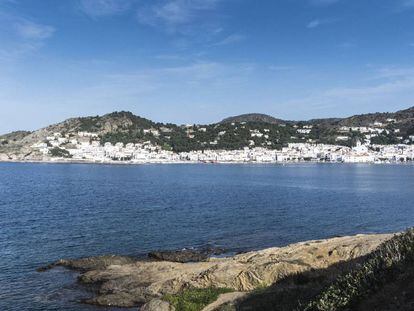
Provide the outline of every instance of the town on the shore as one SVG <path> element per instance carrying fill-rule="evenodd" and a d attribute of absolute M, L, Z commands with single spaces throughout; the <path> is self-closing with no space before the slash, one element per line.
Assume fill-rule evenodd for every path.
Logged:
<path fill-rule="evenodd" d="M 299 143 L 289 143 L 280 150 L 255 146 L 252 139 L 250 146 L 237 150 L 217 150 L 213 148 L 186 152 L 174 152 L 163 148 L 148 141 L 139 143 L 101 143 L 99 135 L 91 132 L 80 132 L 68 134 L 54 133 L 43 141 L 35 144 L 31 147 L 43 153 L 45 161 L 66 161 L 108 163 L 249 163 L 280 163 L 309 161 L 314 162 L 357 163 L 401 163 L 414 161 L 414 135 L 398 144 L 388 145 L 379 145 L 371 144 L 371 138 L 388 130 L 383 128 L 382 124 L 376 123 L 369 127 L 344 127 L 339 130 L 344 133 L 355 131 L 364 134 L 365 140 L 358 140 L 353 147 L 344 146 L 339 143 L 350 138 L 346 135 L 336 137 L 337 144 L 318 144 L 309 140 Z M 258 130 L 251 131 L 251 137 L 266 136 L 266 128 L 262 132 Z M 296 129 L 298 133 L 307 133 L 311 132 L 311 125 Z M 149 129 L 153 134 L 157 136 L 157 129 Z M 215 141 L 209 143 L 214 147 Z M 187 132 L 191 135 L 191 130 Z"/>

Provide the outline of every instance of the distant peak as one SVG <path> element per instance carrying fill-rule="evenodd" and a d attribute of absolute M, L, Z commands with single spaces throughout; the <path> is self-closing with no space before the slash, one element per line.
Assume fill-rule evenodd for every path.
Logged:
<path fill-rule="evenodd" d="M 247 114 L 243 114 L 223 119 L 220 123 L 230 123 L 237 122 L 235 123 L 246 122 L 261 122 L 273 124 L 278 124 L 283 122 L 283 120 L 275 118 L 271 116 L 266 114 L 256 113 L 249 113 Z"/>
<path fill-rule="evenodd" d="M 412 112 L 414 112 L 414 106 L 412 106 L 412 107 L 398 111 L 397 113 Z"/>
<path fill-rule="evenodd" d="M 131 117 L 135 116 L 132 112 L 128 111 L 115 111 L 106 115 L 109 117 Z"/>

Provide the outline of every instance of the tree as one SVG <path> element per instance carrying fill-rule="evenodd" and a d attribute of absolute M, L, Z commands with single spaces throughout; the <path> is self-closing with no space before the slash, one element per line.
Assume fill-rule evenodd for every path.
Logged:
<path fill-rule="evenodd" d="M 49 153 L 50 153 L 52 157 L 56 157 L 71 158 L 72 156 L 67 150 L 57 147 L 55 147 L 51 149 L 50 148 Z"/>

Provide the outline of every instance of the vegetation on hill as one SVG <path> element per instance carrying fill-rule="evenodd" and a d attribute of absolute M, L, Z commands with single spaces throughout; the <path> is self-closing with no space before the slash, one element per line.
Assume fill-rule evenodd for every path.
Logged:
<path fill-rule="evenodd" d="M 229 150 L 247 147 L 264 147 L 270 149 L 280 149 L 289 143 L 301 143 L 305 142 L 354 146 L 357 141 L 364 141 L 365 135 L 357 131 L 343 130 L 343 127 L 370 126 L 375 122 L 383 122 L 385 132 L 371 138 L 371 144 L 396 144 L 404 141 L 413 142 L 414 130 L 414 107 L 394 113 L 379 113 L 360 115 L 344 118 L 316 119 L 308 121 L 285 121 L 262 114 L 247 114 L 228 118 L 218 123 L 203 125 L 181 125 L 157 123 L 124 111 L 111 113 L 101 116 L 95 116 L 69 119 L 65 121 L 34 132 L 14 132 L 0 137 L 0 152 L 16 152 L 23 147 L 28 147 L 56 133 L 74 135 L 79 132 L 88 132 L 98 135 L 102 144 L 109 142 L 113 144 L 120 142 L 125 144 L 149 142 L 161 146 L 165 149 L 177 152 L 186 152 L 194 150 L 220 149 Z M 342 136 L 346 139 L 337 139 Z"/>
<path fill-rule="evenodd" d="M 70 158 L 73 156 L 67 151 L 67 150 L 59 148 L 60 147 L 55 147 L 49 150 L 49 151 L 52 157 Z"/>
<path fill-rule="evenodd" d="M 373 144 L 393 144 L 402 142 L 396 136 L 401 136 L 406 138 L 414 132 L 414 120 L 412 110 L 408 110 L 395 113 L 380 113 L 355 116 L 345 119 L 323 119 L 307 121 L 285 121 L 261 114 L 248 114 L 227 118 L 217 124 L 180 126 L 169 124 L 155 123 L 149 120 L 135 116 L 128 112 L 117 112 L 103 116 L 101 119 L 111 119 L 118 120 L 112 127 L 101 134 L 101 143 L 109 142 L 136 143 L 147 141 L 154 143 L 176 152 L 185 152 L 193 150 L 220 149 L 229 150 L 247 147 L 263 147 L 271 149 L 279 149 L 290 143 L 307 142 L 353 146 L 359 141 L 364 141 L 364 135 L 358 132 L 344 133 L 339 129 L 343 126 L 368 126 L 377 121 L 385 122 L 389 119 L 399 118 L 399 123 L 387 126 L 388 133 L 379 135 L 371 140 Z M 83 120 L 84 124 L 89 124 L 89 129 L 99 129 L 105 122 L 96 117 L 91 120 Z M 310 133 L 302 133 L 297 130 L 305 127 L 311 128 Z M 341 141 L 336 137 L 346 135 L 350 139 Z M 394 132 L 398 128 L 402 131 Z M 120 125 L 119 120 L 123 121 Z"/>
<path fill-rule="evenodd" d="M 22 139 L 31 133 L 32 132 L 26 131 L 16 131 L 4 135 L 0 135 L 0 142 L 7 142 L 3 144 L 6 144 L 10 142 L 14 142 L 18 141 Z"/>
<path fill-rule="evenodd" d="M 320 143 L 350 145 L 352 141 L 338 143 L 335 138 L 339 133 L 334 129 L 323 127 L 314 127 L 309 135 L 297 132 L 297 126 L 290 124 L 271 124 L 263 122 L 246 122 L 236 123 L 223 123 L 208 125 L 179 126 L 168 124 L 153 124 L 150 128 L 155 131 L 149 131 L 135 124 L 129 124 L 123 128 L 119 128 L 101 135 L 101 143 L 103 144 L 107 142 L 114 143 L 120 142 L 125 143 L 137 143 L 147 141 L 163 146 L 176 152 L 187 152 L 192 150 L 221 149 L 227 150 L 242 149 L 245 147 L 263 147 L 271 149 L 279 149 L 291 142 L 306 142 L 310 138 L 313 142 Z"/>
<path fill-rule="evenodd" d="M 256 122 L 274 124 L 278 124 L 289 123 L 286 121 L 284 121 L 265 114 L 253 113 L 249 113 L 251 114 L 244 114 L 237 116 L 230 117 L 222 120 L 220 123 L 232 123 L 251 122 Z"/>
<path fill-rule="evenodd" d="M 99 116 L 95 117 L 90 117 L 80 118 L 79 121 L 80 122 L 79 127 L 79 131 L 90 132 L 96 132 L 100 130 L 101 128 L 100 120 Z"/>
<path fill-rule="evenodd" d="M 111 131 L 124 130 L 128 130 L 132 128 L 137 129 L 145 129 L 150 128 L 156 124 L 149 120 L 135 115 L 130 112 L 120 111 L 122 112 L 115 112 L 107 114 L 101 117 L 99 116 L 79 118 L 79 122 L 78 131 L 91 132 Z"/>

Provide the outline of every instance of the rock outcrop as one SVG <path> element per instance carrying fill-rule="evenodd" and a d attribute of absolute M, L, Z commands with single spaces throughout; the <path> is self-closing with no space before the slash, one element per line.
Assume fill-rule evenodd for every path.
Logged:
<path fill-rule="evenodd" d="M 201 262 L 182 263 L 163 261 L 136 261 L 129 257 L 109 256 L 87 258 L 87 259 L 59 261 L 59 265 L 65 265 L 85 272 L 79 278 L 81 283 L 98 286 L 97 296 L 87 300 L 87 303 L 125 307 L 140 305 L 162 297 L 166 294 L 173 294 L 187 288 L 204 288 L 213 287 L 230 288 L 240 292 L 250 291 L 258 287 L 270 285 L 287 276 L 313 269 L 323 269 L 338 262 L 351 260 L 370 253 L 386 240 L 393 236 L 384 233 L 383 235 L 361 235 L 320 240 L 297 243 L 284 247 L 278 247 L 257 251 L 250 252 L 226 258 L 211 258 L 207 261 Z"/>
<path fill-rule="evenodd" d="M 203 249 L 186 249 L 174 251 L 158 251 L 150 252 L 148 255 L 149 258 L 154 260 L 163 261 L 177 262 L 184 263 L 195 262 L 206 261 L 213 255 L 219 255 L 224 253 L 224 250 L 219 248 L 207 248 Z"/>
<path fill-rule="evenodd" d="M 140 308 L 140 311 L 175 311 L 175 308 L 172 306 L 167 302 L 163 300 L 159 299 L 155 298 L 157 299 L 153 299 L 149 302 L 144 305 Z"/>
<path fill-rule="evenodd" d="M 41 267 L 37 269 L 38 272 L 42 272 L 53 268 L 59 266 L 63 266 L 67 268 L 79 271 L 102 270 L 110 266 L 117 265 L 123 265 L 135 263 L 136 259 L 132 257 L 127 256 L 107 255 L 92 257 L 72 260 L 70 259 L 61 259 L 53 263 L 46 266 Z"/>

